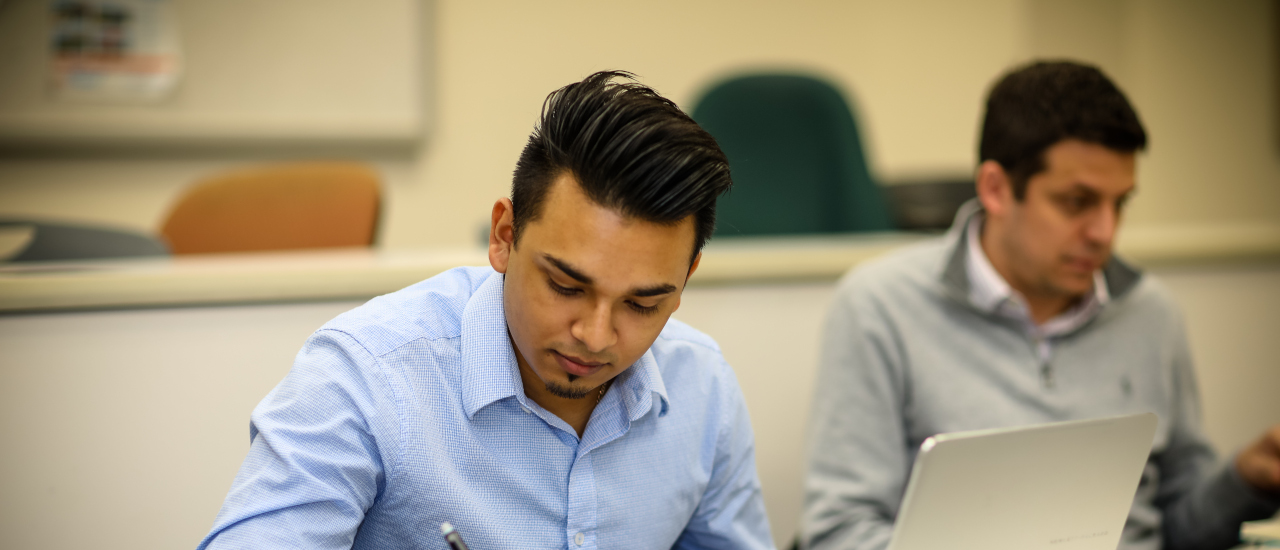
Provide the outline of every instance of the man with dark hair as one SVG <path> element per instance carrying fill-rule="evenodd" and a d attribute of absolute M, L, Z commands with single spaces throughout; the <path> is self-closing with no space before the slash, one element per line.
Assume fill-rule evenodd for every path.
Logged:
<path fill-rule="evenodd" d="M 1125 96 L 1096 68 L 1068 62 L 1040 62 L 1010 72 L 993 87 L 986 106 L 976 180 L 978 198 L 962 207 L 949 234 L 856 268 L 842 279 L 827 319 L 813 413 L 802 539 L 806 548 L 879 550 L 887 546 L 917 449 L 926 438 L 939 433 L 1149 412 L 1160 416 L 1157 435 L 1121 540 L 1124 549 L 1227 548 L 1237 543 L 1241 521 L 1269 517 L 1280 507 L 1280 426 L 1219 468 L 1201 429 L 1197 389 L 1180 315 L 1162 285 L 1110 254 L 1124 205 L 1135 188 L 1134 156 L 1148 143 L 1145 131 Z"/>
<path fill-rule="evenodd" d="M 671 102 L 639 84 L 616 81 L 627 73 L 602 72 L 551 93 L 514 173 L 512 198 L 497 200 L 492 210 L 488 268 L 458 268 L 372 301 L 329 322 L 307 341 L 287 378 L 252 412 L 250 452 L 202 548 L 445 548 L 440 525 L 449 521 L 473 548 L 772 548 L 755 466 L 752 431 L 737 380 L 712 339 L 671 318 L 714 225 L 715 199 L 731 185 L 726 159 L 714 140 Z"/>

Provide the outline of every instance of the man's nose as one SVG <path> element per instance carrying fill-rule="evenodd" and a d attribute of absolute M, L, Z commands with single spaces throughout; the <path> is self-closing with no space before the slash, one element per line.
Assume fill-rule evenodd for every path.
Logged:
<path fill-rule="evenodd" d="M 1085 234 L 1089 241 L 1104 246 L 1110 246 L 1114 238 L 1119 222 L 1120 214 L 1116 208 L 1108 206 L 1099 209 L 1097 214 L 1091 217 L 1085 228 Z"/>
<path fill-rule="evenodd" d="M 592 352 L 602 352 L 617 342 L 617 335 L 612 318 L 612 310 L 609 304 L 601 302 L 595 304 L 582 315 L 571 327 L 571 333 L 576 339 L 584 343 L 588 350 Z"/>

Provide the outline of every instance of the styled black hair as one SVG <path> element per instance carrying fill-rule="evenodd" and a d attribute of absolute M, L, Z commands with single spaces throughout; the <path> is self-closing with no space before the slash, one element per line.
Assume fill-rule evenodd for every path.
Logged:
<path fill-rule="evenodd" d="M 996 160 L 1011 178 L 1015 199 L 1022 200 L 1025 196 L 1027 183 L 1031 177 L 1045 169 L 1044 151 L 1064 139 L 1075 139 L 1103 146 L 1118 152 L 1131 153 L 1146 148 L 1147 135 L 1135 111 L 1123 93 L 1097 67 L 1066 61 L 1045 62 L 1041 61 L 1021 67 L 1005 75 L 992 89 L 987 101 L 979 149 L 979 161 Z"/>
<path fill-rule="evenodd" d="M 650 88 L 634 82 L 635 76 L 625 71 L 602 71 L 552 92 L 544 102 L 541 117 L 520 156 L 514 172 L 512 190 L 514 239 L 518 243 L 523 227 L 538 218 L 549 187 L 564 171 L 573 175 L 589 200 L 627 216 L 661 224 L 675 224 L 691 215 L 695 216 L 694 258 L 714 231 L 716 198 L 732 186 L 728 161 L 713 137 L 674 104 Z M 614 82 L 617 77 L 631 82 Z"/>

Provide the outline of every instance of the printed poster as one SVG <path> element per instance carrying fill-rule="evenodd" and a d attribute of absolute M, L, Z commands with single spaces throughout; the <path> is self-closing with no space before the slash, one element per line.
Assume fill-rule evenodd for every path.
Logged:
<path fill-rule="evenodd" d="M 51 92 L 55 98 L 74 101 L 135 102 L 155 102 L 168 97 L 177 85 L 181 72 L 181 60 L 176 17 L 172 0 L 51 0 L 49 4 L 52 21 L 51 44 Z"/>

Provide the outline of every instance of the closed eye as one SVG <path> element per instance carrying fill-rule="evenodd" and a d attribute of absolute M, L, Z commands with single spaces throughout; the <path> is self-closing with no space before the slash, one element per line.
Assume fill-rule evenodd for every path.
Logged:
<path fill-rule="evenodd" d="M 1090 208 L 1096 204 L 1098 199 L 1095 195 L 1079 194 L 1070 194 L 1057 197 L 1057 203 L 1062 206 L 1063 211 L 1069 214 L 1079 214 Z"/>
<path fill-rule="evenodd" d="M 632 301 L 627 301 L 628 305 L 639 314 L 649 315 L 657 312 L 659 308 L 657 305 L 649 306 L 645 306 L 636 302 Z"/>
<path fill-rule="evenodd" d="M 548 277 L 547 282 L 548 286 L 555 292 L 564 296 L 574 296 L 580 294 L 583 290 L 576 288 L 563 286 L 555 282 Z"/>
<path fill-rule="evenodd" d="M 1115 209 L 1117 214 L 1123 212 L 1129 201 L 1131 197 L 1131 194 L 1126 194 L 1117 199 Z"/>

